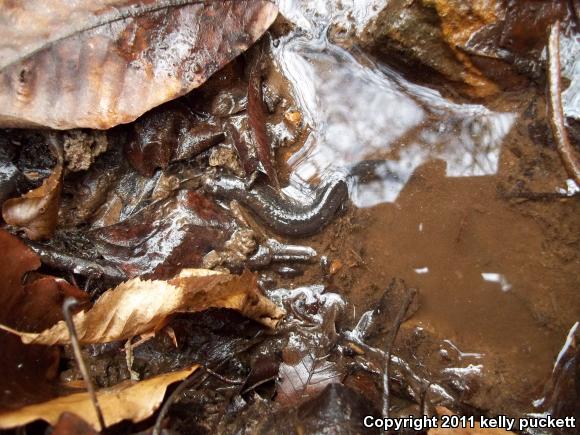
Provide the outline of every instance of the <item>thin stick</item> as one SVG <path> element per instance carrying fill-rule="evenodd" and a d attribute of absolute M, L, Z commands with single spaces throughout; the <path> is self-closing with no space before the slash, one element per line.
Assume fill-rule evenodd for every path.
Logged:
<path fill-rule="evenodd" d="M 205 368 L 206 372 L 227 384 L 234 385 L 243 385 L 244 381 L 228 378 L 221 375 L 206 367 Z"/>
<path fill-rule="evenodd" d="M 69 333 L 75 359 L 80 370 L 97 416 L 101 431 L 106 427 L 104 419 L 95 391 L 94 387 L 81 352 L 81 348 L 79 342 L 75 326 L 70 312 L 71 308 L 78 304 L 74 298 L 70 297 L 64 300 L 62 309 L 63 313 Z"/>
<path fill-rule="evenodd" d="M 569 141 L 565 125 L 561 96 L 560 59 L 560 22 L 558 20 L 551 26 L 548 45 L 548 73 L 549 95 L 548 107 L 550 124 L 557 148 L 566 170 L 571 178 L 580 186 L 580 163 L 576 157 Z"/>
<path fill-rule="evenodd" d="M 388 345 L 385 353 L 386 355 L 383 378 L 383 408 L 382 413 L 383 417 L 388 418 L 390 405 L 389 400 L 390 397 L 389 378 L 390 365 L 392 349 L 394 345 L 398 332 L 411 303 L 417 293 L 415 289 L 409 289 L 405 300 L 401 306 L 395 320 Z"/>

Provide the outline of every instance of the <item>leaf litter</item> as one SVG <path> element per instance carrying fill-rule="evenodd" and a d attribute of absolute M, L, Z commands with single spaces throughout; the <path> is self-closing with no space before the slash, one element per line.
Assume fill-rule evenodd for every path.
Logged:
<path fill-rule="evenodd" d="M 301 247 L 274 240 L 235 203 L 216 198 L 199 187 L 201 174 L 215 177 L 234 172 L 248 186 L 267 183 L 278 189 L 289 174 L 281 161 L 292 153 L 279 147 L 289 141 L 295 151 L 306 141 L 303 133 L 311 130 L 309 114 L 296 109 L 291 93 L 276 95 L 276 69 L 261 64 L 273 61 L 265 52 L 283 40 L 288 24 L 279 19 L 268 37 L 242 57 L 237 55 L 252 45 L 275 20 L 277 7 L 268 2 L 133 1 L 52 3 L 46 14 L 48 32 L 39 35 L 34 1 L 7 14 L 19 24 L 1 30 L 15 36 L 11 47 L 1 46 L 0 76 L 5 79 L 0 87 L 0 126 L 46 126 L 59 129 L 87 127 L 104 129 L 136 120 L 103 133 L 74 129 L 58 137 L 65 151 L 54 166 L 41 165 L 40 171 L 26 171 L 11 152 L 1 154 L 0 199 L 30 192 L 4 203 L 9 231 L 24 231 L 27 245 L 0 229 L 0 244 L 12 259 L 1 266 L 0 341 L 8 354 L 0 366 L 7 379 L 1 379 L 0 427 L 15 427 L 40 418 L 54 425 L 54 433 L 100 429 L 88 393 L 78 393 L 80 362 L 86 360 L 103 410 L 107 427 L 126 419 L 136 422 L 149 418 L 163 402 L 162 411 L 142 425 L 111 428 L 113 432 L 151 428 L 155 434 L 166 428 L 180 432 L 255 433 L 361 433 L 364 415 L 389 416 L 478 413 L 482 410 L 462 407 L 471 387 L 458 381 L 449 389 L 420 367 L 397 356 L 401 346 L 413 347 L 404 323 L 417 311 L 397 293 L 412 294 L 404 284 L 389 287 L 376 305 L 360 317 L 333 289 L 355 284 L 334 279 L 365 262 L 352 248 L 356 261 L 319 258 L 325 285 L 280 291 L 279 277 L 292 277 L 302 284 L 313 277 L 296 262 L 316 264 L 317 251 Z M 72 358 L 69 345 L 71 332 L 62 320 L 61 305 L 69 295 L 83 302 L 71 319 L 84 349 Z M 575 398 L 568 381 L 577 355 L 569 352 L 547 393 L 560 399 L 560 389 Z M 329 248 L 332 255 L 341 248 L 342 221 Z M 559 412 L 569 412 L 566 405 L 555 399 L 549 402 Z M 207 84 L 175 101 L 160 105 L 186 93 L 206 80 Z M 181 381 L 180 385 L 163 401 L 169 384 Z M 45 177 L 44 183 L 35 189 L 23 188 Z M 244 268 L 264 270 L 260 277 Z M 97 62 L 102 75 L 94 75 Z"/>
<path fill-rule="evenodd" d="M 81 343 L 104 343 L 126 339 L 158 330 L 170 315 L 181 312 L 194 312 L 214 308 L 224 308 L 233 309 L 273 329 L 283 317 L 283 311 L 261 294 L 256 285 L 256 277 L 248 271 L 240 276 L 200 269 L 184 269 L 178 276 L 168 281 L 132 279 L 104 293 L 89 310 L 77 313 L 73 319 Z M 70 342 L 69 332 L 63 320 L 50 328 L 40 333 L 30 333 L 18 331 L 0 324 L 0 329 L 18 335 L 25 344 L 41 344 L 45 345 L 66 344 Z"/>
<path fill-rule="evenodd" d="M 142 421 L 154 413 L 162 401 L 168 386 L 184 379 L 196 371 L 197 365 L 187 369 L 161 375 L 139 382 L 126 381 L 113 387 L 101 390 L 97 392 L 98 401 L 102 409 L 106 425 L 110 426 L 124 420 L 130 420 L 134 422 Z M 99 424 L 88 393 L 84 392 L 60 397 L 43 403 L 30 405 L 8 413 L 0 413 L 0 428 L 5 429 L 21 426 L 33 421 L 41 419 L 53 425 L 57 423 L 63 413 L 72 413 L 80 416 L 96 430 L 101 431 L 102 429 Z"/>
<path fill-rule="evenodd" d="M 83 0 L 72 5 L 65 1 L 47 3 L 35 0 L 10 3 L 1 8 L 0 21 L 11 24 L 1 26 L 0 40 L 11 42 L 0 45 L 0 127 L 35 127 L 44 126 L 58 129 L 87 128 L 106 129 L 122 123 L 128 123 L 154 107 L 185 94 L 201 84 L 211 75 L 247 48 L 263 34 L 276 18 L 278 8 L 270 2 L 259 0 L 228 1 L 168 0 L 145 2 L 137 0 L 127 1 Z"/>

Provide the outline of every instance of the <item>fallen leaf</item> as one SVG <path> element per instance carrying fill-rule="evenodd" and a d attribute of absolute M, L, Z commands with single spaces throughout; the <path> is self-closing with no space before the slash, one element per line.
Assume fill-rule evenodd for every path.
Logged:
<path fill-rule="evenodd" d="M 12 198 L 5 201 L 2 205 L 2 218 L 10 225 L 23 229 L 27 237 L 32 240 L 37 240 L 49 238 L 52 236 L 56 227 L 60 202 L 60 196 L 62 187 L 63 171 L 62 155 L 59 155 L 57 163 L 50 176 L 44 180 L 43 184 L 39 187 L 30 191 L 18 198 Z"/>
<path fill-rule="evenodd" d="M 306 298 L 298 290 L 296 298 L 289 298 L 286 305 L 288 309 L 290 318 L 307 319 L 311 322 L 306 333 L 299 330 L 292 333 L 288 341 L 288 345 L 282 351 L 282 362 L 280 366 L 278 376 L 276 401 L 283 406 L 293 406 L 301 403 L 321 393 L 329 384 L 342 383 L 346 373 L 344 362 L 342 355 L 336 353 L 337 346 L 336 319 L 342 309 L 342 303 L 330 293 L 319 295 L 311 294 Z M 297 304 L 290 302 L 292 299 L 301 301 Z"/>
<path fill-rule="evenodd" d="M 249 124 L 251 128 L 256 146 L 256 153 L 259 163 L 260 170 L 267 176 L 272 186 L 279 189 L 279 183 L 272 159 L 271 143 L 266 130 L 266 117 L 263 100 L 262 83 L 260 61 L 259 59 L 251 70 L 248 88 L 248 114 Z"/>
<path fill-rule="evenodd" d="M 116 125 L 130 122 L 152 108 L 189 92 L 246 49 L 264 33 L 277 16 L 277 7 L 266 0 L 219 1 L 177 0 L 83 0 L 72 2 L 65 0 L 16 0 L 3 3 L 0 12 L 0 127 L 32 127 L 45 126 L 57 129 L 86 128 L 107 129 Z"/>
<path fill-rule="evenodd" d="M 261 426 L 254 433 L 324 434 L 361 434 L 368 435 L 385 434 L 381 429 L 364 427 L 364 418 L 369 415 L 374 416 L 379 415 L 374 405 L 368 398 L 357 391 L 341 384 L 334 383 L 326 386 L 320 394 L 294 407 L 287 407 L 264 413 L 260 420 Z"/>
<path fill-rule="evenodd" d="M 218 143 L 224 139 L 224 135 L 218 123 L 213 118 L 205 119 L 189 110 L 185 105 L 172 102 L 152 110 L 137 120 L 133 125 L 132 135 L 125 147 L 125 154 L 128 160 L 135 169 L 144 176 L 151 177 L 157 168 L 165 169 L 171 162 L 190 158 Z"/>
<path fill-rule="evenodd" d="M 204 256 L 212 250 L 221 248 L 232 233 L 230 217 L 210 198 L 192 191 L 182 190 L 176 195 L 150 205 L 127 219 L 114 225 L 94 230 L 88 234 L 94 242 L 98 251 L 106 260 L 118 266 L 130 278 L 144 275 L 148 278 L 165 279 L 172 277 L 184 267 L 200 267 Z"/>
<path fill-rule="evenodd" d="M 97 398 L 103 414 L 107 427 L 124 420 L 130 420 L 134 422 L 142 421 L 152 415 L 161 403 L 165 394 L 167 387 L 173 383 L 183 380 L 196 370 L 197 365 L 187 369 L 161 375 L 139 382 L 126 381 L 112 387 L 97 391 Z M 67 412 L 76 414 L 97 430 L 101 430 L 89 393 L 85 392 L 60 397 L 49 401 L 24 407 L 14 411 L 0 414 L 0 428 L 7 429 L 21 426 L 36 420 L 43 420 L 52 425 L 58 422 L 62 414 Z"/>
<path fill-rule="evenodd" d="M 80 299 L 87 298 L 86 294 L 62 280 L 46 276 L 42 276 L 33 281 L 22 284 L 22 279 L 24 275 L 40 267 L 40 261 L 37 255 L 16 237 L 5 231 L 0 229 L 0 251 L 4 254 L 0 266 L 0 322 L 15 328 L 36 331 L 41 331 L 62 319 L 62 301 L 70 295 Z M 41 346 L 26 346 L 16 337 L 0 331 L 0 347 L 2 354 L 0 361 L 0 409 L 5 410 L 48 399 L 56 395 L 56 371 L 59 359 L 58 349 Z"/>
<path fill-rule="evenodd" d="M 278 385 L 276 400 L 284 406 L 288 406 L 296 404 L 316 395 L 323 390 L 329 385 L 335 383 L 341 383 L 343 376 L 336 364 L 321 357 L 317 357 L 311 352 L 309 352 L 298 361 L 290 364 L 285 362 L 280 365 L 279 372 L 280 381 Z"/>
<path fill-rule="evenodd" d="M 245 316 L 255 320 L 270 328 L 274 328 L 285 313 L 264 296 L 258 289 L 255 275 L 247 271 L 240 276 L 202 269 L 184 269 L 177 277 L 169 281 L 132 279 L 103 294 L 88 311 L 80 311 L 73 318 L 80 343 L 103 343 L 126 339 L 159 329 L 170 315 L 176 313 L 204 311 L 209 308 L 227 308 L 236 310 Z M 61 321 L 50 328 L 40 333 L 21 332 L 1 324 L 0 329 L 20 336 L 24 344 L 41 344 L 45 345 L 66 344 L 70 342 L 68 330 L 65 322 Z"/>
<path fill-rule="evenodd" d="M 259 162 L 255 147 L 251 135 L 251 130 L 248 126 L 248 120 L 246 116 L 236 115 L 230 118 L 225 124 L 225 128 L 241 162 L 241 165 L 246 176 L 250 176 L 258 170 Z"/>

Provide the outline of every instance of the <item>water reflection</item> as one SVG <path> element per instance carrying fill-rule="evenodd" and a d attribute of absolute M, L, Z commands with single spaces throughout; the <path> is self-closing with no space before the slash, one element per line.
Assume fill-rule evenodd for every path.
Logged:
<path fill-rule="evenodd" d="M 375 63 L 362 53 L 347 51 L 328 42 L 325 33 L 329 22 L 316 18 L 328 13 L 328 2 L 320 1 L 301 9 L 294 4 L 294 8 L 286 8 L 290 18 L 305 31 L 292 34 L 274 49 L 275 58 L 284 74 L 289 80 L 312 133 L 304 146 L 289 159 L 294 182 L 307 180 L 338 168 L 351 168 L 358 162 L 368 159 L 384 159 L 384 165 L 376 168 L 376 177 L 365 182 L 356 177 L 351 194 L 353 202 L 360 207 L 367 207 L 386 202 L 394 202 L 415 168 L 428 160 L 441 159 L 447 161 L 447 175 L 452 177 L 486 175 L 497 172 L 500 147 L 503 138 L 509 131 L 516 117 L 514 113 L 497 113 L 479 105 L 457 105 L 445 99 L 435 91 L 406 82 L 396 72 Z M 353 3 L 360 15 L 369 10 L 370 1 Z M 353 21 L 361 24 L 361 18 Z"/>
<path fill-rule="evenodd" d="M 562 66 L 562 74 L 570 81 L 570 85 L 566 88 L 562 94 L 563 106 L 566 116 L 580 119 L 580 34 L 577 33 L 570 36 L 566 35 L 562 35 L 560 43 L 560 55 Z"/>
<path fill-rule="evenodd" d="M 505 292 L 510 290 L 513 286 L 509 283 L 504 275 L 499 273 L 481 273 L 481 275 L 484 281 L 489 282 L 496 283 L 500 285 L 501 290 Z"/>

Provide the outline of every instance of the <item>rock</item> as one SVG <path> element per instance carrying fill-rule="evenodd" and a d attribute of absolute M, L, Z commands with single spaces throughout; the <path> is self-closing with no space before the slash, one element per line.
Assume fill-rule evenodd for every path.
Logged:
<path fill-rule="evenodd" d="M 505 2 L 498 0 L 475 1 L 443 0 L 392 0 L 382 9 L 357 37 L 361 45 L 389 63 L 405 67 L 420 80 L 436 84 L 453 83 L 455 89 L 470 97 L 484 97 L 495 94 L 501 89 L 511 89 L 526 85 L 529 80 L 544 80 L 544 61 L 542 53 L 547 41 L 546 30 L 557 18 L 570 25 L 573 15 L 568 9 L 568 2 L 556 2 L 544 0 L 532 2 L 513 0 Z M 424 73 L 426 66 L 437 74 Z M 423 71 L 423 76 L 418 76 L 417 68 Z"/>
<path fill-rule="evenodd" d="M 63 140 L 64 154 L 67 167 L 70 171 L 74 172 L 86 170 L 91 166 L 97 156 L 101 154 L 107 150 L 109 143 L 105 132 L 95 130 L 86 132 L 82 130 L 71 130 L 63 134 Z"/>

